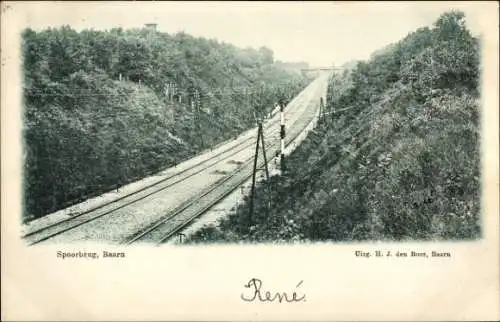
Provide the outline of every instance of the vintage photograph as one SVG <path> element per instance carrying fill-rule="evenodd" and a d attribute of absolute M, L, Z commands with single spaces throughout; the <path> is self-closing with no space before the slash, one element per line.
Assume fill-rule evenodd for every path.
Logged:
<path fill-rule="evenodd" d="M 26 27 L 21 33 L 22 75 L 23 208 L 21 237 L 28 245 L 90 241 L 114 245 L 163 244 L 363 242 L 368 241 L 439 241 L 476 240 L 482 238 L 480 126 L 481 106 L 481 36 L 474 28 L 476 21 L 465 12 L 453 8 L 421 17 L 383 14 L 373 24 L 362 24 L 363 14 L 346 16 L 339 6 L 333 5 L 328 16 L 303 22 L 292 15 L 280 16 L 279 11 L 269 11 L 239 23 L 229 17 L 225 24 L 200 24 L 199 19 L 162 18 L 162 12 L 115 26 L 90 25 L 83 23 Z M 224 12 L 206 10 L 207 19 L 219 20 Z M 261 24 L 255 31 L 248 29 L 254 23 Z"/>
<path fill-rule="evenodd" d="M 500 318 L 499 251 L 499 29 L 497 2 L 179 1 L 4 1 L 0 3 L 1 174 L 1 321 L 496 321 Z"/>

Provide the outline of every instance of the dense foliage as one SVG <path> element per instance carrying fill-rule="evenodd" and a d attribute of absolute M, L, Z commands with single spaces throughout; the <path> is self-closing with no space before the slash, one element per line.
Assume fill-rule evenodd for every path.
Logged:
<path fill-rule="evenodd" d="M 479 43 L 464 26 L 464 14 L 454 11 L 443 14 L 432 27 L 419 29 L 398 42 L 379 51 L 367 62 L 359 62 L 355 68 L 333 76 L 329 85 L 327 103 L 331 113 L 289 158 L 290 169 L 286 176 L 272 178 L 271 208 L 269 210 L 265 186 L 259 189 L 256 201 L 257 210 L 249 223 L 248 203 L 241 206 L 217 227 L 213 226 L 201 230 L 191 238 L 191 242 L 204 241 L 262 241 L 321 240 L 342 241 L 365 240 L 390 240 L 471 239 L 480 237 L 480 109 L 478 84 L 479 80 Z"/>
<path fill-rule="evenodd" d="M 292 96 L 303 88 L 307 82 L 300 75 L 280 67 L 274 63 L 273 52 L 265 47 L 258 49 L 240 49 L 228 44 L 180 33 L 171 35 L 146 28 L 130 30 L 114 29 L 107 31 L 85 30 L 78 32 L 67 27 L 36 32 L 29 29 L 23 33 L 24 82 L 25 198 L 24 220 L 38 217 L 80 200 L 113 188 L 157 170 L 175 164 L 191 155 L 233 136 L 254 124 L 254 112 L 263 113 L 277 101 L 277 95 Z"/>

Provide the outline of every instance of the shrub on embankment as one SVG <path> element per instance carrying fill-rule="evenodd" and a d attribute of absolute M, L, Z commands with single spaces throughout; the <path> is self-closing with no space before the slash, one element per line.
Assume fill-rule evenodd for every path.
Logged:
<path fill-rule="evenodd" d="M 240 49 L 228 44 L 180 33 L 173 35 L 146 29 L 123 30 L 119 28 L 106 31 L 85 30 L 78 32 L 68 27 L 40 31 L 26 30 L 22 36 L 24 82 L 23 87 L 24 122 L 24 220 L 36 218 L 78 201 L 103 192 L 179 162 L 252 126 L 254 122 L 254 108 L 268 109 L 278 99 L 277 94 L 291 97 L 306 85 L 306 80 L 296 73 L 283 69 L 274 63 L 273 52 L 266 48 L 255 49 Z M 196 104 L 193 111 L 191 101 Z"/>
<path fill-rule="evenodd" d="M 400 41 L 378 52 L 369 61 L 358 63 L 355 68 L 333 76 L 328 89 L 327 110 L 332 112 L 315 131 L 288 158 L 288 174 L 271 179 L 271 208 L 267 208 L 269 195 L 264 185 L 257 190 L 254 215 L 249 223 L 249 207 L 248 202 L 239 207 L 235 213 L 222 221 L 220 226 L 199 230 L 190 241 L 256 241 L 265 242 L 298 240 L 319 241 L 472 239 L 480 237 L 480 159 L 479 42 L 465 27 L 463 13 L 449 12 L 441 16 L 431 28 L 420 28 Z"/>

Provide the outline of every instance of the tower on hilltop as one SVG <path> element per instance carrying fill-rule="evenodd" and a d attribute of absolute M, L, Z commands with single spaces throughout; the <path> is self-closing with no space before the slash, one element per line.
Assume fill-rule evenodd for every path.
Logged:
<path fill-rule="evenodd" d="M 145 26 L 146 28 L 151 30 L 156 31 L 157 25 L 157 23 L 146 23 Z"/>

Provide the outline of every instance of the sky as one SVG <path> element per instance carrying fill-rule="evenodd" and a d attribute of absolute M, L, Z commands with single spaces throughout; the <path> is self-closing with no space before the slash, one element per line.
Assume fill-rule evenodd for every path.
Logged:
<path fill-rule="evenodd" d="M 465 12 L 468 27 L 475 35 L 481 31 L 481 14 L 485 9 L 481 4 L 457 2 L 359 2 L 355 3 L 343 2 L 180 2 L 72 2 L 13 2 L 13 10 L 17 10 L 19 27 L 29 27 L 36 29 L 66 25 L 78 30 L 93 28 L 99 30 L 110 29 L 114 27 L 130 28 L 141 27 L 146 23 L 158 23 L 158 30 L 170 33 L 183 31 L 194 36 L 213 38 L 239 46 L 257 48 L 265 46 L 273 50 L 275 59 L 286 61 L 305 61 L 314 66 L 338 66 L 348 61 L 366 59 L 375 51 L 402 38 L 419 27 L 430 26 L 442 13 L 451 9 L 458 9 Z"/>

